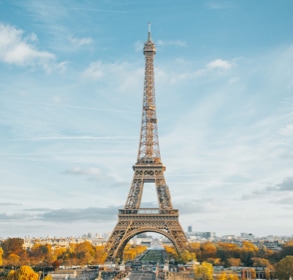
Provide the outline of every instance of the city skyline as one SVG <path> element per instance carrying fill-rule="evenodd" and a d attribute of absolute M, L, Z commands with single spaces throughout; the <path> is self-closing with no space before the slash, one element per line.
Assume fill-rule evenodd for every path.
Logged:
<path fill-rule="evenodd" d="M 293 65 L 292 1 L 286 0 L 279 3 L 269 0 L 264 2 L 251 0 L 241 3 L 233 1 L 163 1 L 91 1 L 42 1 L 28 0 L 24 1 L 0 1 L 0 195 L 0 237 L 47 236 L 78 236 L 85 232 L 111 232 L 117 221 L 118 209 L 123 208 L 130 186 L 138 150 L 144 77 L 143 43 L 147 40 L 148 22 L 151 22 L 151 35 L 156 46 L 155 67 L 158 130 L 162 162 L 166 167 L 165 177 L 170 190 L 174 208 L 179 209 L 179 220 L 185 231 L 190 224 L 196 232 L 213 231 L 220 235 L 251 233 L 257 236 L 278 235 L 292 235 L 293 191 L 293 110 L 292 81 Z M 146 207 L 157 205 L 154 189 L 144 190 L 143 202 Z"/>

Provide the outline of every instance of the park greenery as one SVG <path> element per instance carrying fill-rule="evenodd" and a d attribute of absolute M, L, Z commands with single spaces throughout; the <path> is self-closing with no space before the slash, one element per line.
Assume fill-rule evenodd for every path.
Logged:
<path fill-rule="evenodd" d="M 228 269 L 232 267 L 242 267 L 251 268 L 250 275 L 253 278 L 255 272 L 254 268 L 261 267 L 264 269 L 266 279 L 270 279 L 273 272 L 279 280 L 288 280 L 290 276 L 293 276 L 293 240 L 286 242 L 280 251 L 273 251 L 265 247 L 258 247 L 247 241 L 243 241 L 241 247 L 233 243 L 213 242 L 208 241 L 203 243 L 196 242 L 190 243 L 189 249 L 178 254 L 173 246 L 164 246 L 169 260 L 178 264 L 186 264 L 192 262 L 198 263 L 194 268 L 195 279 L 213 280 L 213 267 L 218 266 L 223 266 L 227 269 L 217 274 L 217 280 L 237 280 L 238 276 Z M 40 270 L 49 267 L 52 269 L 56 269 L 61 266 L 67 266 L 97 264 L 103 264 L 106 260 L 106 256 L 103 245 L 94 246 L 91 242 L 85 241 L 81 243 L 70 243 L 68 247 L 53 247 L 49 244 L 44 244 L 40 241 L 36 241 L 30 249 L 24 250 L 24 240 L 20 238 L 9 238 L 0 243 L 0 267 L 10 267 L 10 272 L 0 279 L 38 279 Z M 124 261 L 134 260 L 146 250 L 147 246 L 132 245 L 128 244 L 124 250 Z"/>

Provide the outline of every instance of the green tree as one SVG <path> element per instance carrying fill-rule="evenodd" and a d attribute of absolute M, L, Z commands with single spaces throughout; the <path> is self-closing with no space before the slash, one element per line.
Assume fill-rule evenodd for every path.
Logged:
<path fill-rule="evenodd" d="M 276 264 L 276 268 L 275 275 L 277 279 L 282 280 L 288 280 L 290 276 L 293 276 L 293 256 L 287 256 L 281 260 Z"/>
<path fill-rule="evenodd" d="M 286 242 L 283 247 L 279 254 L 280 258 L 281 259 L 289 255 L 293 256 L 293 240 L 289 240 L 291 241 Z"/>

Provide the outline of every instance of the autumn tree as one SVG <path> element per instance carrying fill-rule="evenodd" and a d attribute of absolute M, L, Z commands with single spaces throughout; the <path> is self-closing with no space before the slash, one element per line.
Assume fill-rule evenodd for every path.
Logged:
<path fill-rule="evenodd" d="M 276 268 L 275 275 L 277 279 L 282 280 L 288 280 L 289 278 L 289 277 L 293 275 L 293 256 L 287 256 L 281 260 L 276 264 Z"/>
<path fill-rule="evenodd" d="M 197 264 L 194 268 L 194 279 L 197 280 L 197 279 L 202 280 L 213 280 L 213 268 L 212 264 L 206 262 L 202 262 L 202 264 L 198 265 Z"/>
<path fill-rule="evenodd" d="M 52 249 L 50 244 L 45 244 L 45 245 L 37 243 L 35 243 L 31 249 L 29 254 L 31 262 L 31 263 L 36 264 L 42 262 L 47 264 L 52 262 Z"/>
<path fill-rule="evenodd" d="M 237 273 L 230 271 L 222 271 L 216 275 L 216 280 L 239 280 L 239 278 L 237 274 Z"/>
<path fill-rule="evenodd" d="M 2 266 L 3 262 L 3 250 L 0 246 L 0 266 Z"/>
<path fill-rule="evenodd" d="M 201 243 L 199 242 L 190 242 L 189 247 L 189 251 L 196 254 L 197 258 L 197 259 L 201 259 Z"/>
<path fill-rule="evenodd" d="M 243 241 L 242 246 L 240 253 L 240 257 L 242 262 L 244 266 L 252 266 L 253 263 L 252 258 L 256 257 L 256 256 L 258 249 L 255 245 L 250 242 L 246 241 Z"/>
<path fill-rule="evenodd" d="M 228 260 L 228 259 L 232 259 L 232 260 L 240 258 L 240 249 L 238 246 L 238 245 L 232 243 L 218 242 L 217 245 L 218 246 L 217 251 L 217 257 L 221 258 L 222 262 L 226 267 L 231 265 Z"/>
<path fill-rule="evenodd" d="M 195 262 L 196 260 L 196 254 L 194 253 L 192 253 L 187 250 L 183 250 L 180 254 L 180 260 L 184 263 L 186 263 L 194 260 Z"/>
<path fill-rule="evenodd" d="M 270 260 L 268 260 L 264 258 L 259 258 L 256 257 L 251 259 L 253 262 L 253 267 L 264 267 L 273 268 L 273 267 L 269 261 Z"/>
<path fill-rule="evenodd" d="M 240 266 L 241 259 L 239 258 L 228 258 L 226 262 L 229 267 L 234 266 Z"/>
<path fill-rule="evenodd" d="M 15 254 L 19 256 L 23 255 L 24 253 L 23 244 L 24 246 L 24 240 L 20 238 L 9 238 L 5 240 L 4 240 L 1 245 L 4 252 L 4 258 L 7 258 L 11 253 Z"/>
<path fill-rule="evenodd" d="M 105 246 L 103 245 L 99 245 L 95 247 L 96 254 L 95 257 L 94 263 L 97 264 L 104 264 L 106 260 L 107 256 L 107 253 L 105 251 Z"/>
<path fill-rule="evenodd" d="M 11 253 L 11 255 L 10 253 L 6 260 L 6 263 L 7 265 L 15 267 L 20 265 L 20 256 L 16 255 L 18 254 Z"/>
<path fill-rule="evenodd" d="M 217 249 L 216 245 L 212 242 L 206 242 L 201 244 L 201 260 L 205 260 L 209 258 L 216 258 L 217 254 Z"/>
<path fill-rule="evenodd" d="M 20 268 L 14 271 L 15 270 L 10 271 L 7 277 L 8 280 L 38 280 L 39 278 L 39 274 L 34 271 L 30 266 L 21 266 Z"/>
<path fill-rule="evenodd" d="M 75 247 L 74 253 L 79 265 L 91 264 L 93 261 L 95 257 L 95 247 L 88 241 L 84 241 L 84 242 L 77 244 L 76 249 Z"/>

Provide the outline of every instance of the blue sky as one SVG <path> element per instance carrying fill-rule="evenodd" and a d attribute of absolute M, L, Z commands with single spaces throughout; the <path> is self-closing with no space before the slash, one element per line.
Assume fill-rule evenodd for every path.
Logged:
<path fill-rule="evenodd" d="M 217 235 L 251 233 L 259 236 L 270 235 L 292 235 L 293 193 L 293 33 L 292 0 L 254 0 L 238 1 L 180 0 L 122 1 L 113 0 L 85 1 L 68 0 L 54 1 L 18 1 L 0 0 L 0 229 L 0 237 L 17 236 L 76 236 L 89 232 L 111 232 L 117 221 L 117 209 L 124 206 L 132 179 L 132 166 L 136 161 L 139 139 L 144 73 L 143 43 L 147 40 L 148 22 L 151 22 L 152 39 L 156 45 L 155 70 L 158 125 L 162 160 L 167 168 L 165 176 L 171 192 L 173 206 L 180 210 L 180 221 L 184 229 L 191 224 L 194 231 L 215 231 Z M 154 189 L 145 187 L 143 199 L 145 205 L 157 206 Z"/>

